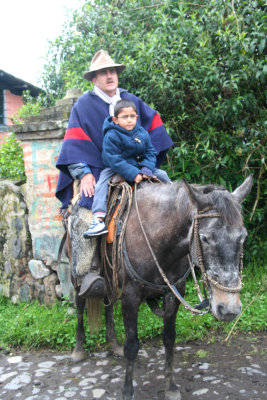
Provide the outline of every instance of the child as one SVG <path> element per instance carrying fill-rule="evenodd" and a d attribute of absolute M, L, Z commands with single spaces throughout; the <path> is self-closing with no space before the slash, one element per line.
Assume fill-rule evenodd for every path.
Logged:
<path fill-rule="evenodd" d="M 139 183 L 144 179 L 148 179 L 154 175 L 163 182 L 171 182 L 166 172 L 155 168 L 156 160 L 156 152 L 151 142 L 149 133 L 144 128 L 137 124 L 138 117 L 135 104 L 131 101 L 127 100 L 119 100 L 114 107 L 114 117 L 109 117 L 104 121 L 103 128 L 103 133 L 104 137 L 103 142 L 102 159 L 106 167 L 101 173 L 98 181 L 96 185 L 92 209 L 94 217 L 88 230 L 84 233 L 84 237 L 88 238 L 104 234 L 108 232 L 104 222 L 107 211 L 108 182 L 112 176 L 116 173 L 128 181 Z"/>

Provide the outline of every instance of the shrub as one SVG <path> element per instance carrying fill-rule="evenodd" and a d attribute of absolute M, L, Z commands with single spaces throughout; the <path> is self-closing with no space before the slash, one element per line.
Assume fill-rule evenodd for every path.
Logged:
<path fill-rule="evenodd" d="M 23 152 L 22 147 L 16 139 L 14 134 L 12 132 L 7 139 L 5 139 L 0 147 L 0 179 L 11 179 L 22 180 L 26 179 L 24 165 Z"/>

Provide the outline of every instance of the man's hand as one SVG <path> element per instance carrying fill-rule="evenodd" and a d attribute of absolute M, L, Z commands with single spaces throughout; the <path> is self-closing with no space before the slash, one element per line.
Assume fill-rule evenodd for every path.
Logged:
<path fill-rule="evenodd" d="M 94 176 L 92 173 L 88 173 L 90 174 L 86 174 L 81 180 L 80 187 L 80 194 L 85 193 L 83 194 L 87 197 L 92 197 L 94 194 L 94 189 L 96 185 L 96 181 Z"/>
<path fill-rule="evenodd" d="M 142 181 L 142 176 L 143 175 L 139 174 L 135 177 L 134 182 L 139 183 Z"/>

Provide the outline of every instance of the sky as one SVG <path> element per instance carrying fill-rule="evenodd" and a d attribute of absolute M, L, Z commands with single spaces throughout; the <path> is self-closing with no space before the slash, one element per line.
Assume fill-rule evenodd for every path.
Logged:
<path fill-rule="evenodd" d="M 38 86 L 38 78 L 41 74 L 42 68 L 48 48 L 48 40 L 54 40 L 62 31 L 62 26 L 68 14 L 77 8 L 81 8 L 82 0 L 0 0 L 0 14 L 1 18 L 0 27 L 0 69 L 30 83 Z"/>

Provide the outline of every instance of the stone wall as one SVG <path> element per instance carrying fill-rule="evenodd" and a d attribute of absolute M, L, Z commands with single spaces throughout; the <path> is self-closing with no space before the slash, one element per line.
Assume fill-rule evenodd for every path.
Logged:
<path fill-rule="evenodd" d="M 8 211 L 12 214 L 14 207 L 18 209 L 18 204 L 24 204 L 25 214 L 25 235 L 20 239 L 15 240 L 14 233 L 8 235 L 14 238 L 10 239 L 9 250 L 16 247 L 17 240 L 23 242 L 20 257 L 14 261 L 15 266 L 9 274 L 4 272 L 2 281 L 0 285 L 0 294 L 11 297 L 27 301 L 36 298 L 47 304 L 53 303 L 57 297 L 66 296 L 73 299 L 73 288 L 71 284 L 68 260 L 63 258 L 59 266 L 57 262 L 57 257 L 60 244 L 64 232 L 59 212 L 60 204 L 55 197 L 55 191 L 58 175 L 58 171 L 55 166 L 56 160 L 59 153 L 71 109 L 80 94 L 75 92 L 69 92 L 65 98 L 57 102 L 55 107 L 46 108 L 37 116 L 28 118 L 23 125 L 17 125 L 13 127 L 16 137 L 22 143 L 27 181 L 23 188 L 18 188 L 10 183 L 9 186 L 17 193 L 18 199 L 12 199 L 13 208 Z M 6 255 L 1 247 L 0 269 L 4 271 L 10 269 Z M 27 289 L 23 289 L 21 276 L 28 285 Z M 0 200 L 5 204 L 7 196 Z M 21 272 L 17 265 L 21 263 Z M 17 292 L 12 291 L 16 286 Z M 31 248 L 26 247 L 31 243 Z M 29 234 L 26 234 L 27 226 Z"/>
<path fill-rule="evenodd" d="M 8 181 L 1 181 L 0 184 L 0 270 L 0 293 L 5 296 L 12 298 L 13 301 L 22 300 L 27 300 L 34 297 L 38 297 L 37 293 L 34 294 L 32 289 L 34 280 L 28 269 L 28 262 L 32 256 L 31 238 L 29 233 L 28 224 L 28 212 L 23 193 L 24 187 L 19 187 Z"/>

